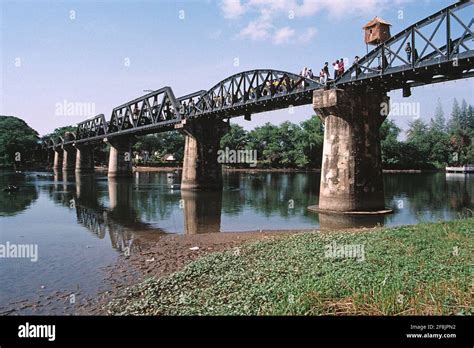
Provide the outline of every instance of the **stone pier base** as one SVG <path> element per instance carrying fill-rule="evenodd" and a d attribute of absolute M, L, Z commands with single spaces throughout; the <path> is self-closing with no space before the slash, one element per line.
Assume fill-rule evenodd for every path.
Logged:
<path fill-rule="evenodd" d="M 110 145 L 109 159 L 108 172 L 108 177 L 131 177 L 133 172 L 132 167 L 132 156 L 133 156 L 131 147 L 133 143 L 132 138 L 126 137 L 122 137 L 115 139 L 105 139 L 104 141 Z"/>
<path fill-rule="evenodd" d="M 53 168 L 54 170 L 58 170 L 62 169 L 63 161 L 63 149 L 59 148 L 55 148 L 54 151 L 54 157 Z"/>
<path fill-rule="evenodd" d="M 229 129 L 229 124 L 221 120 L 208 120 L 189 121 L 184 127 L 182 131 L 185 136 L 185 145 L 183 167 L 181 186 L 181 190 L 206 189 L 222 189 L 222 164 L 217 162 L 218 157 L 217 153 L 220 147 L 220 141 L 222 137 Z"/>
<path fill-rule="evenodd" d="M 385 208 L 379 128 L 387 115 L 381 115 L 382 105 L 388 105 L 389 98 L 384 93 L 366 90 L 362 89 L 350 89 L 316 90 L 313 95 L 313 107 L 316 113 L 323 121 L 325 125 L 319 204 L 310 208 L 317 212 L 367 214 L 382 214 L 392 211 Z"/>
<path fill-rule="evenodd" d="M 63 163 L 62 168 L 65 172 L 66 171 L 74 170 L 76 162 L 76 150 L 74 146 L 70 145 L 64 145 L 63 148 Z"/>
<path fill-rule="evenodd" d="M 93 147 L 91 146 L 82 146 L 76 145 L 76 157 L 75 170 L 76 172 L 85 173 L 89 173 L 94 171 L 94 164 Z"/>

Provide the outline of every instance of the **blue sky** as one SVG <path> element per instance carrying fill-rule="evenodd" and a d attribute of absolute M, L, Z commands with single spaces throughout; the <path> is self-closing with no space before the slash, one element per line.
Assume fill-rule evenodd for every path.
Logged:
<path fill-rule="evenodd" d="M 60 126 L 76 123 L 88 117 L 81 114 L 58 113 L 58 104 L 71 103 L 85 103 L 109 117 L 113 107 L 144 94 L 143 90 L 171 86 L 176 96 L 208 88 L 238 71 L 260 68 L 267 68 L 298 72 L 306 65 L 317 72 L 325 61 L 333 61 L 341 57 L 353 58 L 366 52 L 361 26 L 377 15 L 392 23 L 392 34 L 453 2 L 440 0 L 423 1 L 337 0 L 274 0 L 208 1 L 204 0 L 184 1 L 12 1 L 0 0 L 2 13 L 0 25 L 1 69 L 0 114 L 19 116 L 42 135 Z M 450 110 L 453 98 L 464 99 L 473 104 L 473 81 L 461 80 L 414 89 L 410 98 L 401 98 L 401 91 L 391 92 L 392 101 L 419 102 L 422 118 L 428 120 L 432 116 L 439 97 L 447 114 Z M 311 106 L 303 106 L 295 109 L 293 114 L 285 110 L 255 115 L 250 123 L 240 118 L 233 120 L 249 129 L 268 121 L 277 124 L 287 120 L 298 122 L 309 118 L 313 113 Z M 404 128 L 414 117 L 401 115 L 390 117 Z"/>

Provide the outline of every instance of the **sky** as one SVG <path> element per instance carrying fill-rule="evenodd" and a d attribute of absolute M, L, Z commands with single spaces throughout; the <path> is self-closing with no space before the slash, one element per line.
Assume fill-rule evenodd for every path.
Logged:
<path fill-rule="evenodd" d="M 207 90 L 225 78 L 241 71 L 256 69 L 274 69 L 298 73 L 305 65 L 318 72 L 326 60 L 332 62 L 341 57 L 347 57 L 351 63 L 354 56 L 366 54 L 362 26 L 376 15 L 392 24 L 392 34 L 451 4 L 454 0 L 257 0 L 130 1 L 126 0 L 102 1 L 44 1 L 0 0 L 0 115 L 12 115 L 22 118 L 42 135 L 62 126 L 74 124 L 102 112 L 108 119 L 113 108 L 146 93 L 169 85 L 177 97 L 200 90 Z M 439 99 L 448 117 L 454 98 L 474 104 L 474 80 L 455 81 L 415 88 L 410 98 L 402 98 L 401 91 L 390 92 L 392 103 L 412 103 L 419 108 L 420 113 L 394 113 L 388 117 L 404 129 L 418 116 L 427 121 L 432 117 Z M 295 108 L 253 115 L 251 122 L 238 118 L 231 120 L 249 129 L 269 122 L 276 124 L 286 121 L 300 122 L 309 118 L 315 113 L 309 105 Z"/>

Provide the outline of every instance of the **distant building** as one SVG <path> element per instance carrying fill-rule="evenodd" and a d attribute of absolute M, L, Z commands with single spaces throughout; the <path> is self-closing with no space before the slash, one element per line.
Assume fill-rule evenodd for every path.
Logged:
<path fill-rule="evenodd" d="M 165 161 L 176 161 L 176 159 L 173 154 L 166 154 L 161 158 Z"/>

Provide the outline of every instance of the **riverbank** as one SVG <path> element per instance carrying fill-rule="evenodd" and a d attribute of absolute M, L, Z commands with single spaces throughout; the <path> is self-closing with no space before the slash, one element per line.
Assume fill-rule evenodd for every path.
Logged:
<path fill-rule="evenodd" d="M 160 278 L 153 277 L 127 288 L 106 306 L 108 314 L 159 315 L 384 315 L 400 315 L 471 314 L 470 303 L 470 251 L 473 245 L 474 218 L 462 220 L 367 230 L 324 233 L 316 232 L 306 232 L 267 239 L 241 245 L 225 251 L 213 252 L 190 263 L 181 270 Z"/>
<path fill-rule="evenodd" d="M 313 172 L 320 173 L 321 169 L 306 169 L 284 168 L 241 168 L 223 167 L 223 171 L 228 172 L 242 172 L 246 173 L 259 172 L 274 172 L 278 173 L 283 172 L 283 173 L 290 172 Z M 178 171 L 182 170 L 182 167 L 173 166 L 165 167 L 134 166 L 133 170 L 137 172 L 161 172 Z M 444 169 L 397 169 L 383 169 L 383 173 L 429 173 L 444 172 Z M 107 170 L 107 168 L 103 169 L 96 166 L 96 170 L 105 171 Z"/>

